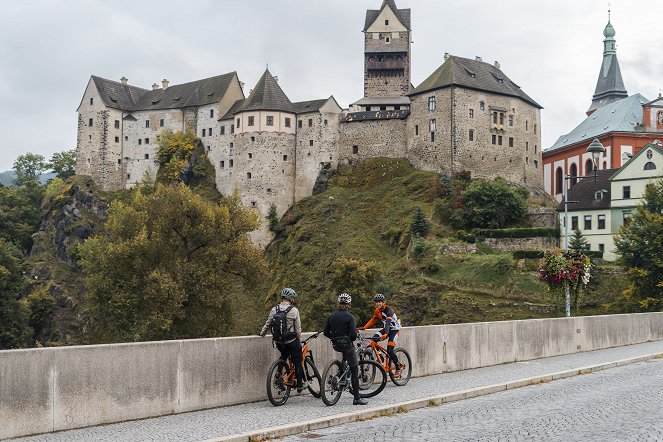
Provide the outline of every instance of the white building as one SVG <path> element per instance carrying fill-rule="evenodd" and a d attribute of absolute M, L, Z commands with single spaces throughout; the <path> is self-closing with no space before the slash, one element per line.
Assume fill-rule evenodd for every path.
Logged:
<path fill-rule="evenodd" d="M 604 251 L 604 259 L 611 261 L 617 259 L 613 236 L 619 227 L 627 223 L 641 201 L 646 184 L 658 179 L 663 179 L 663 147 L 659 144 L 648 144 L 619 169 L 611 169 L 597 170 L 596 181 L 593 174 L 582 178 L 568 190 L 568 231 L 569 241 L 576 229 L 580 230 L 588 242 L 590 250 Z M 558 207 L 561 227 L 561 244 L 563 248 L 566 243 L 564 201 Z"/>

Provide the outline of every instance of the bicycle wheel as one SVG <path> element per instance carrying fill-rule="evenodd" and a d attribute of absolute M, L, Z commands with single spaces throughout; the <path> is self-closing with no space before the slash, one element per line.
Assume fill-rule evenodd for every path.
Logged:
<path fill-rule="evenodd" d="M 409 354 L 405 349 L 401 348 L 395 348 L 395 352 L 398 358 L 400 372 L 400 376 L 395 376 L 395 368 L 393 363 L 390 359 L 390 368 L 389 375 L 392 381 L 395 385 L 402 386 L 406 385 L 409 380 L 411 376 L 412 369 L 411 358 Z"/>
<path fill-rule="evenodd" d="M 280 359 L 272 364 L 268 372 L 267 383 L 267 394 L 270 402 L 275 406 L 279 406 L 285 404 L 289 396 L 291 388 L 286 384 L 286 380 L 289 373 L 289 365 L 284 361 Z"/>
<path fill-rule="evenodd" d="M 308 391 L 316 398 L 320 398 L 321 394 L 321 385 L 322 383 L 320 374 L 312 359 L 308 355 L 305 359 L 304 367 L 305 375 L 309 384 Z"/>
<path fill-rule="evenodd" d="M 363 398 L 369 398 L 377 395 L 385 388 L 387 380 L 387 376 L 383 367 L 375 361 L 364 360 L 364 361 L 359 362 L 358 370 L 359 378 L 359 387 L 360 391 L 359 396 Z"/>
<path fill-rule="evenodd" d="M 365 372 L 360 375 L 360 390 L 363 390 L 362 386 L 365 385 L 369 386 L 373 384 L 375 380 L 377 374 L 377 370 L 374 366 L 369 367 L 365 367 Z M 370 347 L 361 350 L 359 354 L 359 361 L 375 361 L 375 355 Z M 363 379 L 363 384 L 361 380 L 361 379 Z"/>
<path fill-rule="evenodd" d="M 337 403 L 340 397 L 344 387 L 342 384 L 341 379 L 343 372 L 341 361 L 333 360 L 325 370 L 322 377 L 321 392 L 321 397 L 326 406 L 331 406 Z"/>

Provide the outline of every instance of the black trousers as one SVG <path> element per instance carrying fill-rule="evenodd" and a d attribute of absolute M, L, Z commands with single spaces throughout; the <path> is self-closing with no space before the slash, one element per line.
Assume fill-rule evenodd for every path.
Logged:
<path fill-rule="evenodd" d="M 344 361 L 347 361 L 350 368 L 351 374 L 351 381 L 355 400 L 360 398 L 359 393 L 358 365 L 358 360 L 356 351 L 356 347 L 353 346 L 347 349 L 342 349 L 341 353 L 342 353 Z"/>
<path fill-rule="evenodd" d="M 302 356 L 302 346 L 298 338 L 293 341 L 285 344 L 276 344 L 276 348 L 281 352 L 281 359 L 286 360 L 290 358 L 294 366 L 297 380 L 297 387 L 301 387 L 304 378 L 304 374 Z"/>

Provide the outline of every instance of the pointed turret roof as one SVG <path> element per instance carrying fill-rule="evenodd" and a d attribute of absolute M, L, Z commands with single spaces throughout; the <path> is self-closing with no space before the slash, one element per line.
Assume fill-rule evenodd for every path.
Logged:
<path fill-rule="evenodd" d="M 383 0 L 382 7 L 378 10 L 367 10 L 366 15 L 365 21 L 365 25 L 363 30 L 365 33 L 372 24 L 373 24 L 385 7 L 389 6 L 404 27 L 405 26 L 408 30 L 411 30 L 411 9 L 398 9 L 396 5 L 395 0 Z"/>
<path fill-rule="evenodd" d="M 615 41 L 614 37 L 616 32 L 609 19 L 604 31 L 604 44 L 603 59 L 591 105 L 587 112 L 588 116 L 597 109 L 601 107 L 629 96 L 625 88 L 617 57 Z"/>
<path fill-rule="evenodd" d="M 267 68 L 256 85 L 246 99 L 236 101 L 228 112 L 218 120 L 224 120 L 230 118 L 235 114 L 246 111 L 263 110 L 283 111 L 288 112 L 295 113 L 295 108 L 292 103 L 280 87 L 274 77 Z"/>

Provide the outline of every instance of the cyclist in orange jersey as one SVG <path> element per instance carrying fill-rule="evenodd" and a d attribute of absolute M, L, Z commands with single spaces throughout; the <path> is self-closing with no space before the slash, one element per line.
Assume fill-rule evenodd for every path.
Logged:
<path fill-rule="evenodd" d="M 387 352 L 396 369 L 394 373 L 396 376 L 400 375 L 400 371 L 398 362 L 398 358 L 394 350 L 397 344 L 398 338 L 400 331 L 401 325 L 393 308 L 387 305 L 385 296 L 382 294 L 376 294 L 373 299 L 375 304 L 374 316 L 362 327 L 358 328 L 362 330 L 370 328 L 379 320 L 383 322 L 383 327 L 380 331 L 376 332 L 372 338 L 375 341 L 380 341 L 388 339 Z"/>

